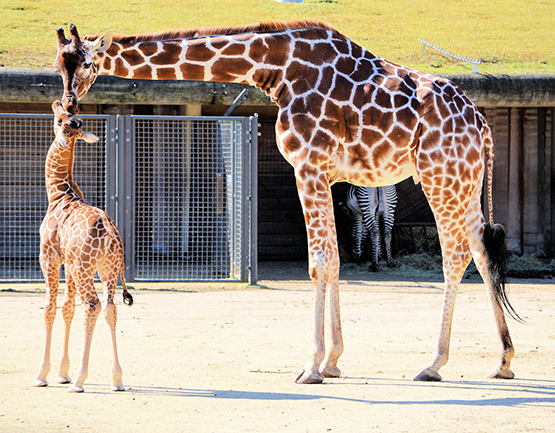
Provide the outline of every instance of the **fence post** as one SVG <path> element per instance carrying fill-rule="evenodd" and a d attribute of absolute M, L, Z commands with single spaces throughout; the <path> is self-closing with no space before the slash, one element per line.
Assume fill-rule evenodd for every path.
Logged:
<path fill-rule="evenodd" d="M 106 169 L 106 197 L 105 210 L 114 221 L 119 225 L 118 216 L 118 162 L 117 129 L 117 117 L 112 115 L 108 117 L 106 124 Z"/>
<path fill-rule="evenodd" d="M 258 138 L 259 134 L 258 129 L 258 115 L 249 118 L 251 135 L 250 150 L 250 156 L 251 160 L 250 167 L 250 194 L 251 198 L 250 203 L 250 277 L 249 282 L 252 286 L 257 283 L 258 275 L 258 204 Z"/>
<path fill-rule="evenodd" d="M 257 130 L 258 120 L 255 116 L 243 119 L 243 144 L 242 153 L 243 167 L 242 186 L 243 194 L 241 232 L 241 281 L 247 281 L 251 284 L 255 284 L 257 279 L 257 184 Z"/>
<path fill-rule="evenodd" d="M 132 115 L 117 115 L 117 133 L 118 161 L 117 165 L 118 187 L 118 225 L 124 246 L 125 256 L 125 266 L 126 280 L 131 282 L 135 280 L 136 275 L 135 258 L 135 193 L 134 189 L 135 177 L 135 141 Z"/>

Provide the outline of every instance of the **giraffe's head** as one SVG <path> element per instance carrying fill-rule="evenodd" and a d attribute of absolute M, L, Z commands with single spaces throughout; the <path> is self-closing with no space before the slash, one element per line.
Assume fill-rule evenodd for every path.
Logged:
<path fill-rule="evenodd" d="M 81 131 L 82 121 L 66 110 L 60 100 L 57 100 L 51 105 L 55 116 L 54 123 L 54 130 L 58 143 L 64 148 L 68 147 L 68 143 L 74 144 L 77 139 L 82 139 L 89 143 L 94 143 L 100 139 L 93 134 Z"/>
<path fill-rule="evenodd" d="M 79 108 L 79 99 L 85 95 L 96 79 L 98 73 L 93 58 L 96 53 L 104 51 L 110 47 L 112 40 L 112 32 L 110 31 L 93 41 L 81 39 L 75 25 L 71 23 L 70 28 L 70 39 L 66 38 L 63 28 L 57 29 L 57 53 L 54 65 L 55 70 L 62 76 L 64 87 L 64 93 L 62 98 L 65 108 L 73 114 L 78 114 Z"/>

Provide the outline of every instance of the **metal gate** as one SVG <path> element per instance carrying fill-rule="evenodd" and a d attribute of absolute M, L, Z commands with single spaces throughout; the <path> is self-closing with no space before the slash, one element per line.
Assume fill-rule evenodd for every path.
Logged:
<path fill-rule="evenodd" d="M 170 281 L 256 281 L 257 119 L 231 117 L 92 116 L 83 115 L 83 129 L 97 135 L 101 140 L 95 144 L 79 142 L 76 149 L 74 176 L 89 203 L 104 209 L 116 220 L 125 246 L 127 280 Z M 40 240 L 39 227 L 48 206 L 44 182 L 44 163 L 48 149 L 53 139 L 51 115 L 7 115 L 0 115 L 0 281 L 41 281 L 42 277 L 38 260 Z"/>

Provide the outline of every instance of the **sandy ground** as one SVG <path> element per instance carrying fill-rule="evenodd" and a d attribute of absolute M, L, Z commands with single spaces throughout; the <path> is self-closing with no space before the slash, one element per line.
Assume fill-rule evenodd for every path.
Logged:
<path fill-rule="evenodd" d="M 485 379 L 496 364 L 499 349 L 483 287 L 477 280 L 465 281 L 457 298 L 450 362 L 440 371 L 445 381 L 437 383 L 414 382 L 412 378 L 430 361 L 434 347 L 440 311 L 442 286 L 439 282 L 383 281 L 377 275 L 342 274 L 341 295 L 345 351 L 339 362 L 344 375 L 320 385 L 297 385 L 293 381 L 306 360 L 311 331 L 312 291 L 305 264 L 285 263 L 274 266 L 261 263 L 260 287 L 250 288 L 238 285 L 135 284 L 133 307 L 119 305 L 118 331 L 120 356 L 127 392 L 110 392 L 110 348 L 108 327 L 103 318 L 98 322 L 92 348 L 89 377 L 83 394 L 66 393 L 67 386 L 54 383 L 61 349 L 62 321 L 60 313 L 55 323 L 53 347 L 53 367 L 48 388 L 31 388 L 41 356 L 43 341 L 43 284 L 0 285 L 0 432 L 307 432 L 504 432 L 555 431 L 555 282 L 551 280 L 522 280 L 511 282 L 511 301 L 526 323 L 509 322 L 517 353 L 512 366 L 517 378 L 506 382 Z M 82 342 L 81 310 L 79 306 L 72 332 L 72 375 L 78 365 Z"/>

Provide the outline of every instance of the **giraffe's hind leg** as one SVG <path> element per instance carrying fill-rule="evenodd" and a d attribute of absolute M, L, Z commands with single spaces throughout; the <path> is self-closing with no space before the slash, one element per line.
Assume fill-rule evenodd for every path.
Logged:
<path fill-rule="evenodd" d="M 459 285 L 463 274 L 471 259 L 471 255 L 467 239 L 459 237 L 442 242 L 443 256 L 444 288 L 444 292 L 439 331 L 437 339 L 436 347 L 431 364 L 413 379 L 419 381 L 438 381 L 442 380 L 438 370 L 447 363 L 449 356 L 451 330 L 454 308 Z M 443 239 L 447 239 L 446 229 L 440 230 L 438 227 L 438 232 L 443 232 Z"/>
<path fill-rule="evenodd" d="M 84 324 L 84 342 L 80 366 L 75 380 L 68 390 L 68 392 L 84 392 L 84 383 L 88 376 L 89 361 L 92 339 L 96 322 L 102 307 L 94 286 L 94 269 L 90 270 L 80 269 L 76 274 L 79 286 L 78 290 L 83 304 Z"/>
<path fill-rule="evenodd" d="M 119 269 L 111 269 L 107 272 L 100 273 L 100 277 L 102 281 L 106 303 L 105 310 L 105 318 L 110 328 L 112 347 L 112 382 L 111 387 L 112 391 L 124 391 L 125 389 L 122 380 L 122 369 L 119 362 L 116 335 L 117 313 L 117 308 L 114 301 L 119 270 Z"/>
<path fill-rule="evenodd" d="M 465 194 L 464 191 L 470 189 L 472 184 L 459 185 L 457 194 L 452 190 L 451 186 L 454 182 L 451 177 L 445 174 L 457 162 L 447 161 L 444 168 L 446 172 L 440 171 L 433 176 L 427 177 L 422 173 L 422 187 L 435 217 L 442 251 L 444 282 L 444 292 L 440 325 L 435 351 L 430 365 L 417 375 L 414 380 L 423 381 L 440 381 L 439 369 L 448 362 L 453 314 L 458 288 L 464 272 L 471 260 L 471 252 L 467 236 L 465 215 L 471 198 L 471 194 Z M 478 180 L 480 176 L 476 174 L 476 184 L 479 185 Z M 471 174 L 466 177 L 472 179 Z M 457 173 L 456 169 L 450 171 Z"/>
<path fill-rule="evenodd" d="M 490 378 L 503 379 L 512 379 L 515 375 L 510 369 L 511 361 L 514 356 L 514 349 L 506 321 L 504 312 L 495 295 L 491 278 L 488 268 L 488 263 L 484 243 L 484 235 L 483 237 L 485 222 L 483 216 L 480 210 L 480 204 L 479 197 L 475 197 L 471 204 L 467 219 L 467 229 L 470 246 L 476 266 L 485 284 L 489 299 L 490 304 L 492 309 L 501 347 L 501 356 L 500 363 L 489 376 Z"/>

